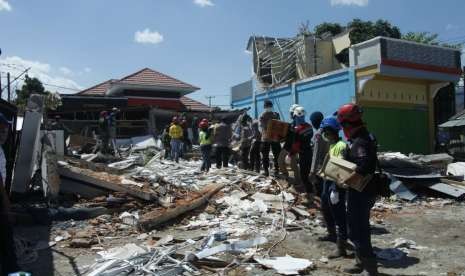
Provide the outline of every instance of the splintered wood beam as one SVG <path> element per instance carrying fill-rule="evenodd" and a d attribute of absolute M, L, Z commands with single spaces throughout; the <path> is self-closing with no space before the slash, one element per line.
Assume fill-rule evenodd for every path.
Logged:
<path fill-rule="evenodd" d="M 180 203 L 175 207 L 170 209 L 164 210 L 158 210 L 150 212 L 144 215 L 139 222 L 139 228 L 144 231 L 148 232 L 161 225 L 166 222 L 176 218 L 188 212 L 198 208 L 202 206 L 207 203 L 209 199 L 222 189 L 225 185 L 224 184 L 220 185 L 216 184 L 214 185 L 210 185 L 205 188 L 199 193 L 204 195 L 192 200 Z"/>

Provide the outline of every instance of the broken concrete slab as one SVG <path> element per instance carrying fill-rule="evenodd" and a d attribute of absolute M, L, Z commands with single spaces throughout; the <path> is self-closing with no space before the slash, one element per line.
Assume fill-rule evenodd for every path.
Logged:
<path fill-rule="evenodd" d="M 42 138 L 42 154 L 41 163 L 42 185 L 43 190 L 45 198 L 55 198 L 59 195 L 61 180 L 58 171 L 57 157 L 55 147 L 55 138 L 53 133 L 48 132 L 44 132 Z"/>
<path fill-rule="evenodd" d="M 14 177 L 10 192 L 19 193 L 24 193 L 28 191 L 30 182 L 40 155 L 39 147 L 40 137 L 40 129 L 42 117 L 42 112 L 43 98 L 39 95 L 31 95 L 27 105 L 32 107 L 26 111 L 24 118 L 18 155 L 14 171 Z"/>
<path fill-rule="evenodd" d="M 156 200 L 156 195 L 153 191 L 141 189 L 135 186 L 131 185 L 118 184 L 113 182 L 103 180 L 86 174 L 86 170 L 78 168 L 69 166 L 66 167 L 60 166 L 58 170 L 61 176 L 82 182 L 90 184 L 97 187 L 113 191 L 126 193 L 131 196 L 145 200 L 150 201 Z"/>
<path fill-rule="evenodd" d="M 434 183 L 436 184 L 429 185 L 428 188 L 441 193 L 451 196 L 455 198 L 462 198 L 465 194 L 465 188 L 463 188 L 449 184 L 443 183 Z"/>
<path fill-rule="evenodd" d="M 394 177 L 390 177 L 391 180 L 390 189 L 393 192 L 400 198 L 405 200 L 412 201 L 417 197 L 417 195 L 410 191 L 403 183 L 403 182 L 398 179 Z"/>

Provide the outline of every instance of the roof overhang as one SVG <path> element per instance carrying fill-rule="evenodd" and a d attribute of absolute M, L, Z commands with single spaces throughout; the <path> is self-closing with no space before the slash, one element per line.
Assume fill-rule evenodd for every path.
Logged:
<path fill-rule="evenodd" d="M 122 96 L 125 90 L 151 91 L 178 92 L 182 97 L 199 89 L 197 88 L 188 87 L 182 88 L 184 87 L 175 87 L 156 85 L 142 85 L 138 84 L 118 83 L 113 83 L 110 88 L 106 91 L 105 96 Z"/>

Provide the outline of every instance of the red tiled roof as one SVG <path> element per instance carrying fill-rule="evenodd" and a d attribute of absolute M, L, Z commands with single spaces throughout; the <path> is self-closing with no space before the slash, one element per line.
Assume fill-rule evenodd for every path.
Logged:
<path fill-rule="evenodd" d="M 187 97 L 181 97 L 180 100 L 181 102 L 184 106 L 187 109 L 199 111 L 209 111 L 210 109 L 210 107 L 200 102 Z"/>
<path fill-rule="evenodd" d="M 110 88 L 111 83 L 119 83 L 140 85 L 157 86 L 165 87 L 169 88 L 188 89 L 194 91 L 199 89 L 199 88 L 164 74 L 156 71 L 149 68 L 145 68 L 138 71 L 119 80 L 112 79 L 96 85 L 92 87 L 77 93 L 79 95 L 99 96 L 103 96 L 106 91 Z"/>
<path fill-rule="evenodd" d="M 137 84 L 142 85 L 153 85 L 170 87 L 177 88 L 186 88 L 194 90 L 198 90 L 199 88 L 164 74 L 156 71 L 149 68 L 144 68 L 144 69 L 125 77 L 120 80 L 121 83 Z"/>
<path fill-rule="evenodd" d="M 105 92 L 109 89 L 111 83 L 118 80 L 111 79 L 84 90 L 77 93 L 79 95 L 98 96 L 103 96 Z"/>

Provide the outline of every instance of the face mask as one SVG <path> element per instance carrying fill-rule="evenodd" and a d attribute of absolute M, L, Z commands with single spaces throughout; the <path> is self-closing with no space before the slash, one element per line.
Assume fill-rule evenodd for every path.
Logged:
<path fill-rule="evenodd" d="M 299 117 L 295 117 L 295 121 L 296 125 L 304 124 L 305 122 L 305 116 L 301 116 Z"/>
<path fill-rule="evenodd" d="M 353 125 L 348 125 L 343 127 L 343 132 L 346 138 L 347 139 L 351 139 L 353 134 L 358 130 L 364 126 L 362 125 L 355 126 Z"/>
<path fill-rule="evenodd" d="M 328 136 L 326 132 L 323 132 L 322 135 L 322 139 L 327 142 L 330 142 L 330 138 L 329 140 Z"/>
<path fill-rule="evenodd" d="M 273 110 L 272 107 L 267 107 L 266 106 L 265 111 L 270 112 L 274 111 Z"/>

